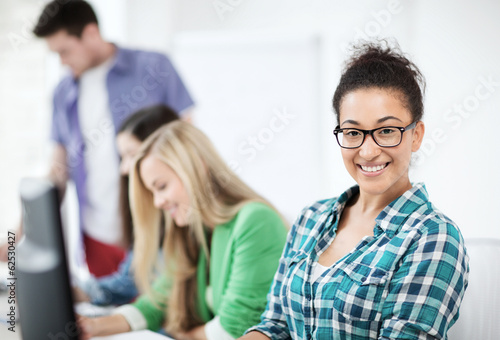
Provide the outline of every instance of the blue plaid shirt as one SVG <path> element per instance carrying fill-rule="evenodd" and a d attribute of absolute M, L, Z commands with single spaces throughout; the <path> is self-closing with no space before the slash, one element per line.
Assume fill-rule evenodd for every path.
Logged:
<path fill-rule="evenodd" d="M 274 339 L 445 339 L 448 330 L 458 318 L 458 310 L 467 286 L 468 270 L 468 258 L 461 233 L 453 222 L 435 208 L 429 200 L 424 184 L 418 184 L 388 205 L 375 219 L 374 236 L 365 236 L 354 249 L 326 271 L 313 283 L 311 277 L 313 266 L 335 238 L 338 220 L 347 201 L 360 190 L 356 185 L 337 198 L 317 202 L 303 210 L 291 230 L 269 294 L 267 307 L 261 318 L 261 323 L 247 331 L 256 330 Z"/>

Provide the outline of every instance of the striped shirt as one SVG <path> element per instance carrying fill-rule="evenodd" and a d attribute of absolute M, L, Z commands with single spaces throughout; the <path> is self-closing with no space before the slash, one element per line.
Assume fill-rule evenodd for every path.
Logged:
<path fill-rule="evenodd" d="M 268 296 L 268 303 L 260 324 L 249 329 L 258 331 L 274 339 L 446 339 L 447 330 L 458 320 L 458 310 L 467 286 L 468 270 L 468 258 L 461 233 L 455 223 L 437 210 L 429 200 L 424 184 L 417 184 L 391 203 L 375 219 L 374 236 L 365 236 L 354 249 L 320 275 L 314 282 L 312 276 L 314 264 L 335 238 L 338 220 L 347 201 L 359 192 L 359 186 L 352 187 L 338 198 L 319 201 L 304 209 L 291 230 Z"/>

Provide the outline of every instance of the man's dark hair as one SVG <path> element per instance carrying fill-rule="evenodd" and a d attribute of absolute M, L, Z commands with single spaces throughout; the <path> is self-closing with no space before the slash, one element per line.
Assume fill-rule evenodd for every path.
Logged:
<path fill-rule="evenodd" d="M 91 23 L 99 24 L 95 13 L 91 6 L 86 2 L 82 0 L 53 0 L 45 6 L 33 31 L 36 36 L 40 38 L 49 36 L 61 30 L 65 30 L 68 34 L 80 38 L 83 30 L 85 26 Z"/>

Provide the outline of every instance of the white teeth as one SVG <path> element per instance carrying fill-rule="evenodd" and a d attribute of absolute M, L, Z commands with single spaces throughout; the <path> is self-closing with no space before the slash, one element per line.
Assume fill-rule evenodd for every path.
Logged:
<path fill-rule="evenodd" d="M 362 170 L 363 170 L 367 172 L 374 172 L 379 171 L 386 167 L 386 164 L 385 164 L 374 167 L 369 167 L 361 165 Z"/>

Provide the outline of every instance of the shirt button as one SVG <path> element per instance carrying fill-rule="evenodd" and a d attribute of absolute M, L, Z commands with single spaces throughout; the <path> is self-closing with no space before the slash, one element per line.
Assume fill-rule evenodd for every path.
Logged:
<path fill-rule="evenodd" d="M 361 280 L 361 282 L 365 282 L 367 278 L 366 277 L 362 277 Z"/>

